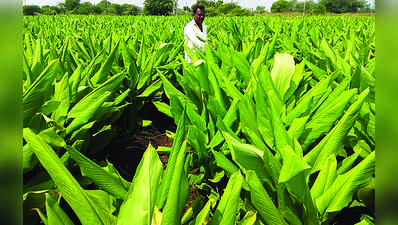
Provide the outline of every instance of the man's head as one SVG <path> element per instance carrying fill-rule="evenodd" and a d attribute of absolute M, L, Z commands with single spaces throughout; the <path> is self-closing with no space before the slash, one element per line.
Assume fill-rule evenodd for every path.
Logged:
<path fill-rule="evenodd" d="M 193 6 L 193 14 L 192 14 L 196 23 L 196 24 L 201 25 L 203 23 L 205 15 L 205 7 L 202 5 L 198 4 Z"/>

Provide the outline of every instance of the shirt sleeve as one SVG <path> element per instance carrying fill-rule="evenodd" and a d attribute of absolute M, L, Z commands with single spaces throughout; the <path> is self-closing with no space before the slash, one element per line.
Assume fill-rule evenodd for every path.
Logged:
<path fill-rule="evenodd" d="M 203 49 L 205 44 L 205 43 L 201 41 L 201 40 L 197 38 L 195 33 L 192 27 L 185 27 L 184 32 L 186 38 L 191 42 L 192 42 L 195 47 L 199 49 Z"/>

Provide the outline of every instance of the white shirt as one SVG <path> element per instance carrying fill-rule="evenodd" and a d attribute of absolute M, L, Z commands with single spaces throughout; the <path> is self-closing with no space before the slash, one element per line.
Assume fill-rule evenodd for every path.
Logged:
<path fill-rule="evenodd" d="M 207 28 L 204 22 L 202 24 L 203 32 L 201 31 L 199 27 L 193 19 L 193 20 L 186 24 L 184 28 L 184 41 L 185 45 L 194 51 L 197 49 L 202 52 L 204 51 L 204 47 L 205 43 L 202 40 L 207 40 Z M 185 51 L 185 60 L 188 62 L 192 62 L 188 55 L 186 49 Z M 201 40 L 199 38 L 203 39 Z"/>

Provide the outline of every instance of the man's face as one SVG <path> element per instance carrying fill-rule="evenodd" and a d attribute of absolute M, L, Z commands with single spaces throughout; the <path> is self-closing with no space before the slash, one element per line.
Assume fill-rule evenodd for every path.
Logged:
<path fill-rule="evenodd" d="M 197 9 L 195 13 L 193 15 L 195 22 L 199 25 L 203 23 L 205 17 L 205 13 L 204 9 L 203 12 L 201 9 Z"/>

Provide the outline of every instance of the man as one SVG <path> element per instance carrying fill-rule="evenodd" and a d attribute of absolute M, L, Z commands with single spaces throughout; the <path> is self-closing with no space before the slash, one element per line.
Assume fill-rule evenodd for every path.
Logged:
<path fill-rule="evenodd" d="M 186 24 L 184 28 L 184 33 L 185 45 L 195 52 L 196 48 L 197 49 L 202 52 L 204 51 L 204 46 L 207 39 L 207 28 L 203 21 L 204 21 L 205 13 L 205 7 L 202 5 L 197 5 L 193 6 L 193 20 Z M 189 57 L 186 50 L 185 51 L 185 59 L 186 61 L 191 63 L 192 61 Z"/>

